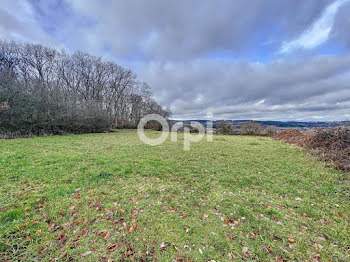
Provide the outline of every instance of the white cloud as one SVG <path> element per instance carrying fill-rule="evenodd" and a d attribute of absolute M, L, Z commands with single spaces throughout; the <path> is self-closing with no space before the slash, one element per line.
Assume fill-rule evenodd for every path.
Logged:
<path fill-rule="evenodd" d="M 13 40 L 38 43 L 44 44 L 50 46 L 56 46 L 56 41 L 43 30 L 41 26 L 36 19 L 35 15 L 35 11 L 27 0 L 18 1 L 8 0 L 2 0 L 0 8 L 0 39 Z"/>
<path fill-rule="evenodd" d="M 316 47 L 327 41 L 330 33 L 332 29 L 337 12 L 340 7 L 350 0 L 337 0 L 326 8 L 319 19 L 316 21 L 296 39 L 292 41 L 283 43 L 279 53 L 288 53 L 296 49 L 300 48 L 311 49 Z"/>

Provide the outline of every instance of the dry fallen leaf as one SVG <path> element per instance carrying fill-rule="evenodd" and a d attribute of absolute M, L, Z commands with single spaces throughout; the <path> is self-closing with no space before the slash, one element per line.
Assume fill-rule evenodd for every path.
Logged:
<path fill-rule="evenodd" d="M 342 218 L 344 218 L 344 214 L 340 213 L 339 213 L 336 215 Z"/>
<path fill-rule="evenodd" d="M 88 232 L 88 228 L 84 228 L 82 231 L 81 236 L 84 237 L 86 236 Z"/>
<path fill-rule="evenodd" d="M 59 235 L 58 240 L 59 240 L 57 244 L 58 247 L 61 248 L 66 244 L 67 240 L 68 239 L 66 239 L 64 234 L 60 234 L 62 235 Z"/>
<path fill-rule="evenodd" d="M 317 250 L 320 250 L 324 247 L 322 245 L 315 243 L 314 246 Z"/>
<path fill-rule="evenodd" d="M 272 252 L 271 251 L 269 247 L 263 246 L 263 251 L 268 254 Z"/>
<path fill-rule="evenodd" d="M 276 254 L 275 257 L 275 261 L 278 262 L 282 262 L 282 260 L 280 256 Z"/>
<path fill-rule="evenodd" d="M 250 256 L 248 253 L 248 247 L 243 247 L 242 249 L 242 253 L 245 257 L 249 258 Z"/>
<path fill-rule="evenodd" d="M 171 208 L 166 212 L 171 213 L 175 213 L 176 211 L 173 207 L 169 207 Z"/>
<path fill-rule="evenodd" d="M 255 238 L 255 233 L 254 232 L 250 232 L 249 236 L 253 241 Z"/>
<path fill-rule="evenodd" d="M 293 237 L 289 237 L 288 240 L 289 243 L 295 243 L 295 241 Z"/>
<path fill-rule="evenodd" d="M 228 237 L 233 240 L 235 237 L 232 233 L 228 233 Z"/>
<path fill-rule="evenodd" d="M 113 252 L 116 251 L 117 247 L 117 244 L 108 244 L 106 248 L 109 252 Z"/>
<path fill-rule="evenodd" d="M 224 222 L 226 222 L 228 224 L 232 224 L 235 222 L 233 220 L 226 217 L 223 217 Z"/>
<path fill-rule="evenodd" d="M 308 230 L 308 228 L 304 226 L 300 226 L 299 229 L 300 232 Z"/>
<path fill-rule="evenodd" d="M 100 235 L 107 241 L 110 237 L 111 236 L 110 232 L 106 231 L 108 232 L 101 232 Z"/>

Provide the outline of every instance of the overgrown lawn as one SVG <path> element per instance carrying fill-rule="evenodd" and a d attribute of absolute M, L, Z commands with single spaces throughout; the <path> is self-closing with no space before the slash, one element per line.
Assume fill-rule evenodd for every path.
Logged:
<path fill-rule="evenodd" d="M 349 176 L 331 168 L 325 169 L 323 163 L 312 158 L 304 151 L 268 138 L 232 136 L 214 136 L 214 141 L 191 144 L 191 151 L 183 151 L 183 137 L 176 143 L 168 141 L 157 147 L 148 146 L 139 141 L 136 131 L 125 130 L 116 133 L 60 136 L 10 140 L 0 140 L 0 220 L 0 260 L 20 261 L 65 261 L 69 260 L 100 261 L 173 261 L 200 261 L 213 260 L 217 261 L 242 260 L 321 260 L 350 261 L 349 215 Z M 148 136 L 157 136 L 158 132 L 148 132 Z"/>

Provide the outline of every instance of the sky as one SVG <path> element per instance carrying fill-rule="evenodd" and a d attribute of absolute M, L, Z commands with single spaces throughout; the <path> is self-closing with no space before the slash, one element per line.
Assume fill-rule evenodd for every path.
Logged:
<path fill-rule="evenodd" d="M 36 43 L 73 52 L 79 50 L 113 61 L 136 72 L 140 80 L 148 83 L 157 102 L 172 109 L 172 119 L 242 119 L 296 121 L 327 121 L 350 120 L 350 0 L 248 0 L 244 1 L 220 0 L 77 0 L 1 0 L 0 11 L 0 39 Z"/>

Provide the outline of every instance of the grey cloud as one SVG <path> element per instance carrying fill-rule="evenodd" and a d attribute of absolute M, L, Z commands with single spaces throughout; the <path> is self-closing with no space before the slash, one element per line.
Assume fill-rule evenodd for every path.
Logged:
<path fill-rule="evenodd" d="M 349 31 L 350 25 L 350 15 L 349 17 L 350 11 L 350 2 L 344 5 L 338 12 L 338 14 L 336 18 L 335 24 L 331 33 L 331 35 L 330 42 L 337 45 L 343 45 L 345 48 L 350 49 L 350 29 Z"/>
<path fill-rule="evenodd" d="M 179 62 L 169 63 L 152 63 L 138 67 L 144 69 L 139 71 L 140 76 L 148 81 L 158 95 L 157 99 L 162 103 L 170 106 L 175 113 L 174 118 L 189 118 L 198 117 L 205 118 L 208 112 L 212 112 L 216 118 L 225 117 L 235 119 L 250 118 L 254 116 L 260 118 L 275 118 L 281 115 L 285 118 L 293 114 L 301 116 L 304 111 L 304 119 L 312 120 L 316 115 L 328 119 L 324 112 L 328 109 L 334 119 L 344 119 L 345 115 L 350 113 L 350 55 L 344 56 L 320 56 L 294 61 L 279 61 L 262 64 L 243 62 L 226 62 L 201 59 L 184 63 Z"/>
<path fill-rule="evenodd" d="M 287 0 L 283 1 L 277 0 L 263 1 L 259 0 L 241 1 L 224 0 L 220 1 L 203 0 L 190 2 L 185 0 L 171 1 L 161 1 L 155 0 L 143 1 L 139 0 L 123 1 L 79 1 L 66 0 L 78 11 L 101 22 L 93 33 L 96 38 L 100 38 L 107 42 L 115 53 L 120 56 L 132 56 L 136 54 L 141 54 L 147 57 L 161 59 L 186 59 L 205 54 L 210 54 L 221 51 L 229 51 L 236 55 L 246 51 L 253 46 L 265 45 L 267 42 L 279 44 L 282 38 L 291 39 L 300 33 L 318 17 L 324 8 L 331 1 L 327 0 L 303 0 L 303 4 L 296 4 L 294 0 Z"/>

